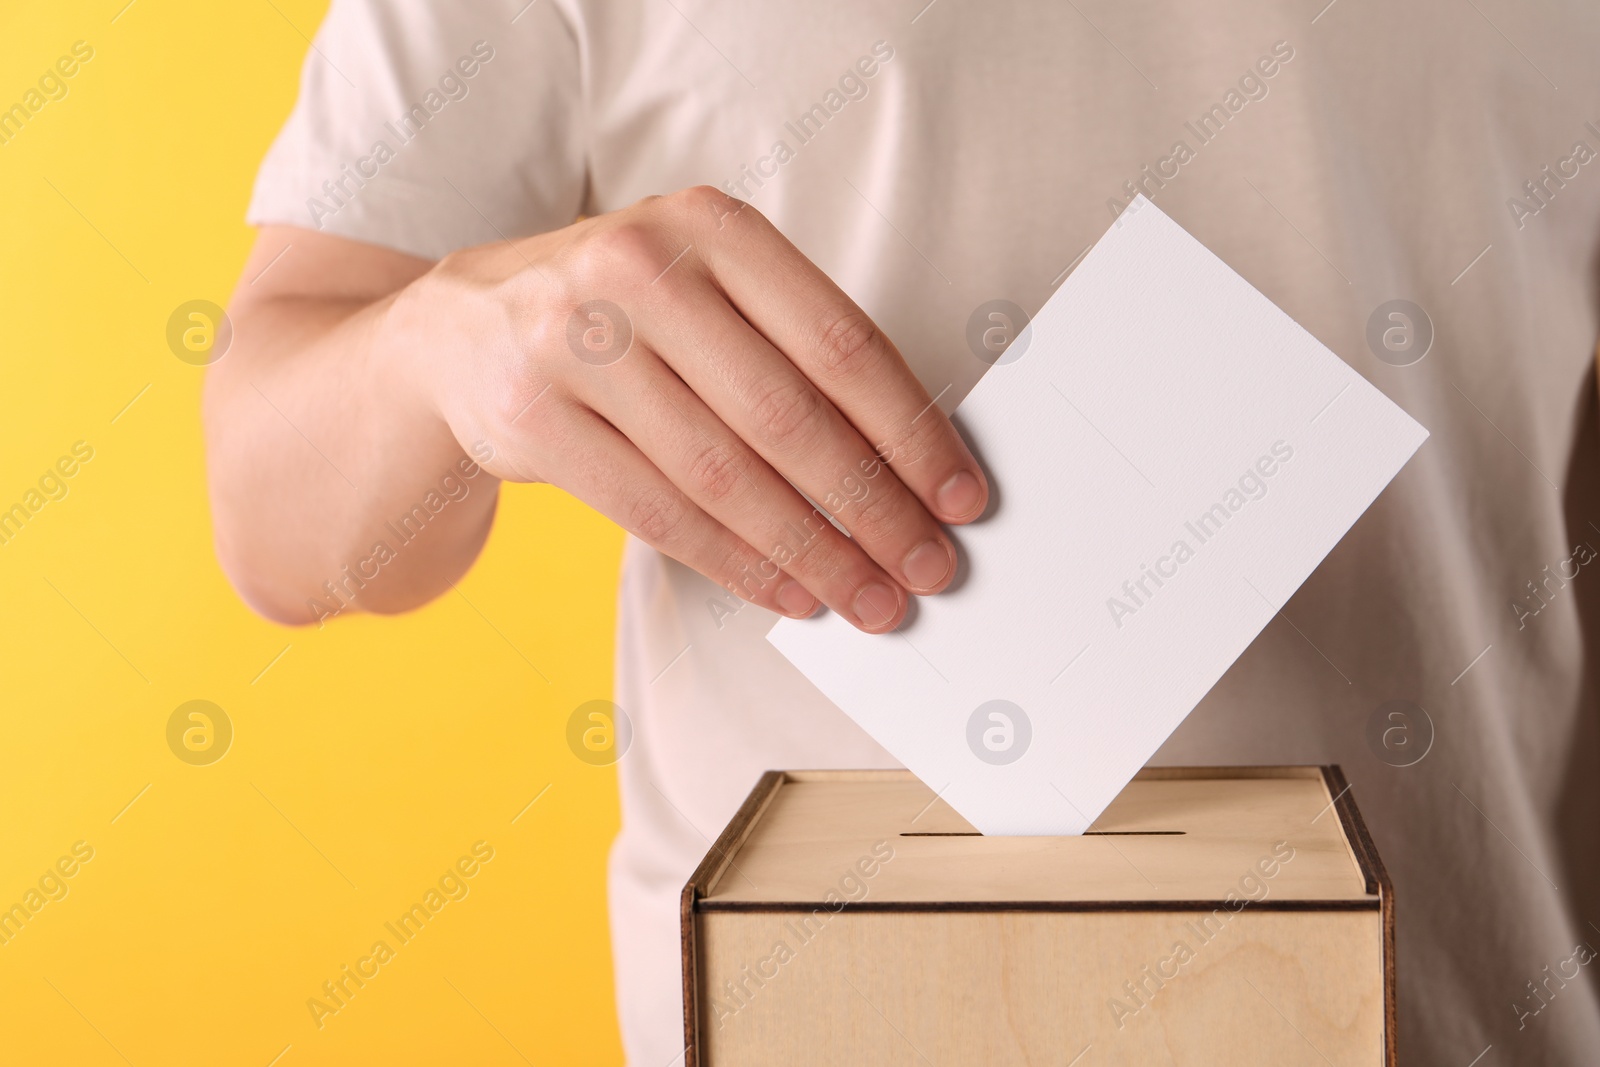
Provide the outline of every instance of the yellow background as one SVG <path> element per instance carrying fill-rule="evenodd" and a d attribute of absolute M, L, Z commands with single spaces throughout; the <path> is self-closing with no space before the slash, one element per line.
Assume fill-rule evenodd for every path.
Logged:
<path fill-rule="evenodd" d="M 96 854 L 0 953 L 0 1064 L 93 1064 L 612 1063 L 619 1061 L 604 909 L 604 859 L 618 822 L 614 771 L 582 764 L 565 746 L 565 719 L 582 701 L 609 696 L 619 532 L 587 509 L 544 487 L 510 487 L 486 553 L 456 593 L 404 618 L 340 618 L 322 630 L 281 628 L 252 616 L 231 591 L 213 557 L 198 406 L 203 371 L 175 359 L 164 338 L 175 307 L 201 297 L 225 305 L 253 236 L 241 220 L 256 166 L 293 101 L 300 62 L 326 6 L 317 0 L 245 0 L 224 4 L 98 1 L 6 4 L 0 16 L 0 106 L 9 106 L 79 39 L 96 54 L 0 153 L 0 309 L 5 367 L 0 394 L 0 509 L 11 507 L 80 439 L 96 454 L 0 553 L 0 908 L 17 901 L 79 839 Z M 372 945 L 478 839 L 494 847 L 495 859 L 319 1031 L 305 1002 Z M 187 766 L 166 745 L 168 716 L 192 698 L 220 704 L 236 728 L 231 751 L 211 766 Z"/>

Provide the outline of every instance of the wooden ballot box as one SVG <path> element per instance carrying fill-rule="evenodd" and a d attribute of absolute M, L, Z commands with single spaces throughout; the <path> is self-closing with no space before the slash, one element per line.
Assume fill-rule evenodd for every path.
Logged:
<path fill-rule="evenodd" d="M 682 891 L 686 1067 L 795 1064 L 1312 1065 L 1395 1064 L 1394 912 L 1390 884 L 1338 767 L 1154 768 L 1141 772 L 1082 837 L 991 837 L 979 835 L 928 787 L 906 771 L 776 771 L 765 774 Z"/>

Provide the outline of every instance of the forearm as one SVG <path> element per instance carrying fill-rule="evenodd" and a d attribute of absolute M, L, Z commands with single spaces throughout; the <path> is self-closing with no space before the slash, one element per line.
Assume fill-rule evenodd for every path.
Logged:
<path fill-rule="evenodd" d="M 470 565 L 488 535 L 499 481 L 474 463 L 417 385 L 409 343 L 388 324 L 393 297 L 285 295 L 235 298 L 233 347 L 208 375 L 205 402 L 210 484 L 219 559 L 242 596 L 260 613 L 284 623 L 311 623 L 352 608 L 389 613 L 417 606 L 449 587 Z"/>

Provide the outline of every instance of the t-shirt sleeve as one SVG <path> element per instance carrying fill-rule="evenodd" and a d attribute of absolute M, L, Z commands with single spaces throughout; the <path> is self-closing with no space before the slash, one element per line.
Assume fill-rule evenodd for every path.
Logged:
<path fill-rule="evenodd" d="M 553 0 L 538 0 L 528 5 L 461 0 L 335 0 L 306 57 L 297 103 L 260 167 L 247 215 L 250 224 L 289 224 L 372 243 L 433 260 L 463 246 L 543 232 L 571 223 L 580 211 L 586 186 L 586 143 L 579 49 L 570 25 Z"/>

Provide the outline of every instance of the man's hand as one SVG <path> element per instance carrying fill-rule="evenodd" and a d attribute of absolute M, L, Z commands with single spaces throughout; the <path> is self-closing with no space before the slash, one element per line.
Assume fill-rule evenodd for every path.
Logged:
<path fill-rule="evenodd" d="M 220 545 L 250 543 L 240 524 L 269 521 L 261 510 L 308 504 L 279 498 L 292 480 L 263 494 L 218 486 L 286 458 L 243 442 L 220 397 L 251 402 L 250 390 L 229 383 L 294 361 L 301 369 L 281 389 L 356 389 L 339 418 L 372 422 L 367 428 L 297 427 L 308 440 L 332 436 L 391 509 L 425 487 L 463 448 L 486 441 L 484 467 L 500 479 L 550 482 L 582 499 L 649 543 L 744 598 L 791 617 L 805 617 L 823 602 L 865 631 L 887 632 L 905 616 L 907 593 L 937 593 L 954 575 L 956 553 L 940 525 L 976 519 L 988 501 L 978 464 L 891 343 L 864 313 L 753 208 L 707 187 L 644 201 L 548 234 L 461 251 L 427 269 L 408 257 L 287 229 L 263 245 L 305 244 L 285 254 L 272 295 L 241 294 L 234 303 L 236 350 L 213 370 L 210 429 Z M 328 243 L 398 260 L 376 273 L 411 281 L 393 295 L 363 302 L 345 289 L 335 309 L 317 299 L 291 258 Z M 464 570 L 486 534 L 489 511 L 461 515 L 389 591 L 368 597 L 380 611 L 419 602 Z M 350 495 L 321 536 L 356 545 L 383 520 L 380 502 L 363 515 L 362 493 L 338 494 L 331 482 L 318 499 Z M 257 605 L 296 600 L 265 589 L 246 552 L 222 556 Z M 312 591 L 324 576 L 275 551 L 274 582 Z M 296 341 L 243 345 L 258 324 L 282 336 L 288 315 Z M 292 404 L 315 424 L 319 405 Z M 362 389 L 367 373 L 382 377 L 382 387 Z M 387 456 L 384 441 L 408 442 Z"/>

